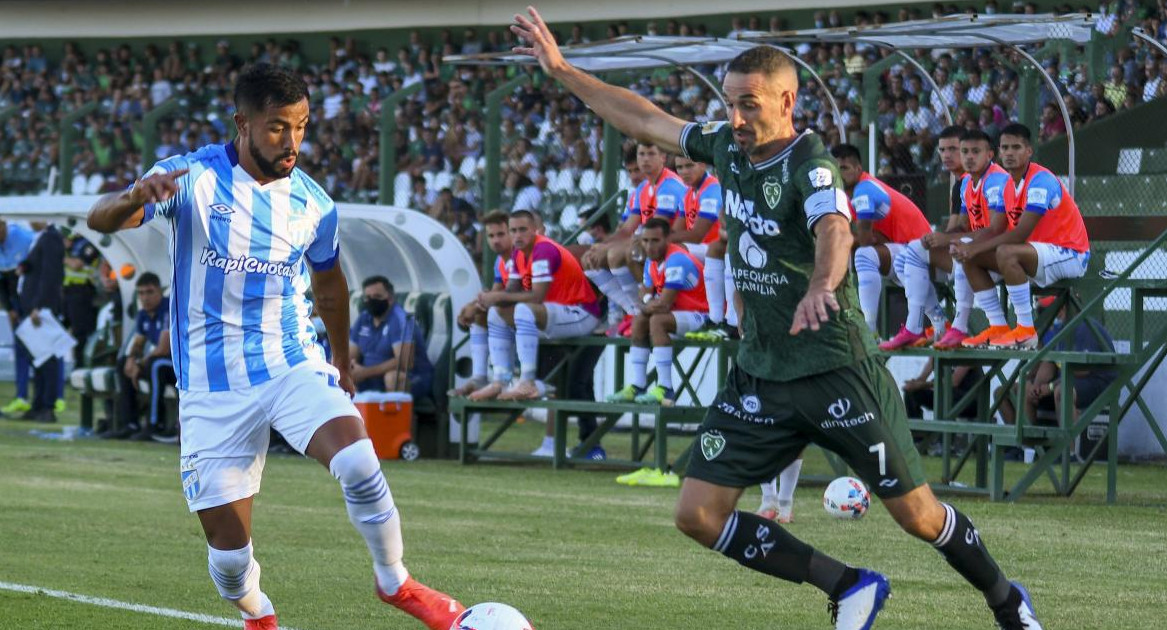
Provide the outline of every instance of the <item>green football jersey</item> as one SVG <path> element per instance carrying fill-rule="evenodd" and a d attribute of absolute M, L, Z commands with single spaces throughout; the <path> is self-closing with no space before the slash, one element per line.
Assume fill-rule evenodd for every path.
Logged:
<path fill-rule="evenodd" d="M 731 125 L 721 122 L 686 125 L 679 145 L 690 159 L 712 165 L 723 189 L 725 217 L 734 282 L 744 304 L 743 337 L 737 360 L 739 367 L 755 377 L 777 381 L 787 381 L 825 372 L 865 359 L 874 349 L 873 339 L 864 322 L 850 271 L 835 293 L 841 309 L 816 331 L 806 329 L 794 337 L 789 334 L 797 304 L 804 297 L 814 270 L 815 240 L 812 229 L 817 220 L 834 212 L 850 218 L 849 209 L 837 165 L 817 135 L 807 130 L 778 155 L 754 165 L 733 140 Z"/>

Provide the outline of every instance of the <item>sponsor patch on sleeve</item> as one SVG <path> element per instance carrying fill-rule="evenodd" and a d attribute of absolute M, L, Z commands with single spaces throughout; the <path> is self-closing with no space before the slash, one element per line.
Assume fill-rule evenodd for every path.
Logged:
<path fill-rule="evenodd" d="M 831 186 L 833 182 L 833 175 L 829 168 L 819 167 L 810 171 L 808 175 L 812 187 L 817 188 L 821 188 Z"/>

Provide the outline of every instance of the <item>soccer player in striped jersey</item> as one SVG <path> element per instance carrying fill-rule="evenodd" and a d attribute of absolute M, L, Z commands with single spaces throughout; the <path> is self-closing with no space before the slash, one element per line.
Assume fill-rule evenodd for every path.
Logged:
<path fill-rule="evenodd" d="M 897 278 L 892 274 L 893 259 L 902 252 L 906 244 L 931 232 L 931 227 L 915 203 L 898 191 L 864 171 L 858 147 L 848 144 L 835 145 L 831 152 L 837 162 L 849 196 L 857 227 L 856 248 L 853 255 L 854 267 L 857 276 L 860 305 L 868 328 L 874 333 L 876 328 L 883 277 Z M 938 328 L 938 333 L 943 335 L 943 328 Z M 906 332 L 906 328 L 901 328 L 901 333 Z"/>
<path fill-rule="evenodd" d="M 255 64 L 238 75 L 234 95 L 238 136 L 230 144 L 213 145 L 159 162 L 129 190 L 103 196 L 89 213 L 88 227 L 106 234 L 154 220 L 165 221 L 170 225 L 173 271 L 170 310 L 174 366 L 178 376 L 181 440 L 180 477 L 189 509 L 197 513 L 208 542 L 208 570 L 220 595 L 240 610 L 246 630 L 276 630 L 275 608 L 260 586 L 260 567 L 253 556 L 250 528 L 253 496 L 259 491 L 271 427 L 280 432 L 293 448 L 323 464 L 339 480 L 350 519 L 372 554 L 376 593 L 383 600 L 416 617 L 433 630 L 445 630 L 463 608 L 456 601 L 415 581 L 404 567 L 400 517 L 361 419 L 350 398 L 354 391 L 347 343 L 333 343 L 332 366 L 327 362 L 309 315 L 314 305 L 305 294 L 311 287 L 316 308 L 332 340 L 349 339 L 349 291 L 339 260 L 338 210 L 327 194 L 295 165 L 309 118 L 309 90 L 298 74 L 271 64 Z"/>
<path fill-rule="evenodd" d="M 466 396 L 488 384 L 488 372 L 487 367 L 489 351 L 487 324 L 487 312 L 476 300 L 467 304 L 458 315 L 457 323 L 460 328 L 469 331 L 472 371 L 471 378 L 461 386 L 450 390 L 448 395 L 461 397 Z M 512 241 L 508 228 L 508 215 L 501 211 L 495 211 L 484 216 L 482 220 L 486 234 L 488 247 L 496 254 L 493 283 L 490 291 L 502 291 L 507 288 L 509 276 L 507 265 L 512 255 Z"/>
<path fill-rule="evenodd" d="M 1032 162 L 1031 130 L 1019 123 L 1013 123 L 1002 129 L 998 147 L 1003 166 L 1009 171 L 1014 183 L 1014 197 L 1007 213 L 1013 228 L 987 239 L 957 246 L 954 256 L 963 261 L 970 284 L 976 292 L 996 292 L 995 282 L 989 272 L 998 272 L 1003 279 L 1016 317 L 1016 327 L 991 337 L 988 342 L 989 347 L 1010 347 L 1037 348 L 1038 338 L 1034 323 L 1030 281 L 1043 288 L 1059 280 L 1081 278 L 1085 273 L 1090 255 L 1089 241 L 1081 214 L 1074 200 L 1058 178 L 1047 169 Z"/>

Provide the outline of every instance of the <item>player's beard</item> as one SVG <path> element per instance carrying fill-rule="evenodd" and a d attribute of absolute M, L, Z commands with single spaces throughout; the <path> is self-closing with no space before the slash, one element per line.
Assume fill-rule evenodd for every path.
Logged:
<path fill-rule="evenodd" d="M 263 175 L 272 178 L 284 178 L 290 176 L 298 161 L 298 157 L 291 167 L 285 170 L 278 166 L 277 163 L 295 154 L 290 153 L 282 154 L 272 161 L 265 158 L 256 145 L 253 139 L 249 138 L 248 146 L 250 155 Z"/>

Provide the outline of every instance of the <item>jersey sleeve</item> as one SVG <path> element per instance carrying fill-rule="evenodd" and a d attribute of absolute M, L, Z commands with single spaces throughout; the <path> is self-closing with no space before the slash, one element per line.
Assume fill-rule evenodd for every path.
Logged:
<path fill-rule="evenodd" d="M 1005 173 L 992 173 L 986 176 L 983 184 L 986 203 L 991 211 L 999 213 L 1005 212 L 1009 204 L 1006 203 L 1009 189 L 1013 186 L 1010 178 Z"/>
<path fill-rule="evenodd" d="M 499 284 L 503 284 L 502 275 L 502 271 L 505 264 L 501 256 L 497 256 L 494 267 L 494 283 Z"/>
<path fill-rule="evenodd" d="M 803 207 L 807 220 L 807 229 L 813 231 L 813 227 L 821 218 L 835 213 L 850 221 L 851 215 L 846 195 L 842 188 L 842 181 L 836 164 L 831 159 L 817 158 L 809 160 L 792 179 L 803 200 Z"/>
<path fill-rule="evenodd" d="M 968 209 L 966 201 L 966 193 L 967 189 L 971 184 L 971 176 L 965 175 L 959 183 L 959 214 L 964 215 L 968 215 Z"/>
<path fill-rule="evenodd" d="M 1025 203 L 1025 211 L 1042 215 L 1060 205 L 1062 193 L 1061 184 L 1050 172 L 1040 172 L 1032 178 L 1027 189 Z"/>
<path fill-rule="evenodd" d="M 851 203 L 855 210 L 857 219 L 862 220 L 878 221 L 887 217 L 890 211 L 891 199 L 884 189 L 870 181 L 861 181 L 855 187 Z"/>
<path fill-rule="evenodd" d="M 326 197 L 326 203 L 316 233 L 314 241 L 307 248 L 305 255 L 311 265 L 313 270 L 317 272 L 327 271 L 334 266 L 339 255 L 339 227 L 338 214 L 334 202 Z"/>
<path fill-rule="evenodd" d="M 192 175 L 189 171 L 175 180 L 178 189 L 174 196 L 164 201 L 145 204 L 142 225 L 159 216 L 168 219 L 175 217 L 179 209 L 189 203 L 190 191 L 193 181 Z M 143 179 L 154 175 L 190 168 L 189 160 L 184 156 L 174 156 L 158 162 L 142 176 Z"/>
<path fill-rule="evenodd" d="M 669 219 L 684 213 L 684 201 L 686 189 L 682 181 L 678 179 L 668 178 L 661 185 L 657 193 L 657 208 L 654 216 L 660 216 Z"/>
<path fill-rule="evenodd" d="M 143 310 L 140 309 L 137 314 L 135 320 L 134 329 L 136 335 L 146 336 L 146 321 L 148 317 L 147 313 Z"/>
<path fill-rule="evenodd" d="M 695 288 L 699 284 L 700 273 L 689 257 L 678 252 L 670 255 L 665 261 L 664 288 L 682 291 Z"/>
<path fill-rule="evenodd" d="M 643 286 L 650 290 L 654 288 L 653 280 L 650 268 L 651 263 L 646 261 L 643 267 Z"/>
<path fill-rule="evenodd" d="M 647 181 L 643 181 L 639 184 L 638 184 L 631 194 L 628 206 L 623 217 L 625 220 L 630 216 L 641 216 L 641 208 L 640 201 L 642 189 L 647 185 Z"/>
<path fill-rule="evenodd" d="M 698 209 L 698 218 L 705 218 L 713 222 L 718 222 L 723 203 L 721 186 L 718 182 L 710 185 L 700 194 Z"/>
<path fill-rule="evenodd" d="M 531 269 L 532 283 L 550 283 L 561 264 L 561 257 L 558 249 L 547 243 L 536 243 L 532 252 Z"/>
<path fill-rule="evenodd" d="M 694 161 L 709 164 L 713 163 L 715 150 L 719 137 L 723 135 L 727 137 L 732 131 L 730 126 L 724 121 L 714 121 L 701 124 L 695 123 L 689 123 L 682 130 L 679 144 L 685 156 Z"/>

